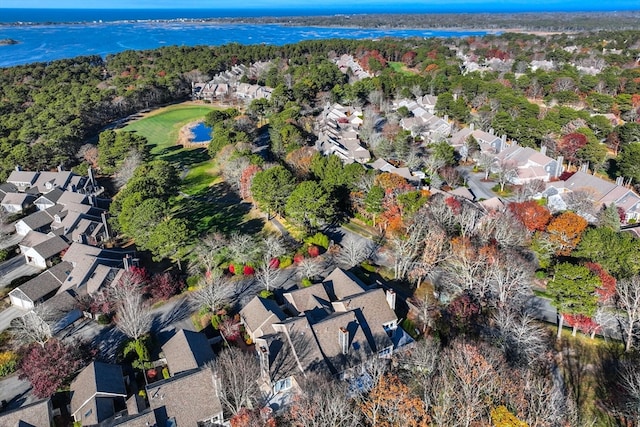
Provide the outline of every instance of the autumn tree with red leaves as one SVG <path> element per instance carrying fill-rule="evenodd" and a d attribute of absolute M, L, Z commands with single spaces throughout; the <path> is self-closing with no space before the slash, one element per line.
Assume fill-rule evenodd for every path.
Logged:
<path fill-rule="evenodd" d="M 21 374 L 19 379 L 27 379 L 33 387 L 33 394 L 38 398 L 46 398 L 51 396 L 60 388 L 69 382 L 76 372 L 84 366 L 90 358 L 91 354 L 85 345 L 67 345 L 56 339 L 51 339 L 42 346 L 35 343 L 28 346 L 24 349 L 20 363 Z"/>
<path fill-rule="evenodd" d="M 551 219 L 552 216 L 550 212 L 546 207 L 542 206 L 535 201 L 531 200 L 530 201 L 510 203 L 508 206 L 509 210 L 530 232 L 539 231 L 543 231 Z"/>
<path fill-rule="evenodd" d="M 245 200 L 249 200 L 252 196 L 251 191 L 251 187 L 255 174 L 262 170 L 258 165 L 251 164 L 245 168 L 242 172 L 240 179 L 240 196 Z"/>
<path fill-rule="evenodd" d="M 583 133 L 574 132 L 566 135 L 561 138 L 557 145 L 557 149 L 559 153 L 563 155 L 565 159 L 568 163 L 568 169 L 570 169 L 572 163 L 574 163 L 578 160 L 577 155 L 578 151 L 586 145 L 589 139 Z"/>

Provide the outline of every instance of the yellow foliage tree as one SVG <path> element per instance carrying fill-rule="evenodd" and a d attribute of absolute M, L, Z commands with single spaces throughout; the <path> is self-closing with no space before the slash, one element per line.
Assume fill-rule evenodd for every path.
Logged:
<path fill-rule="evenodd" d="M 497 407 L 492 409 L 490 413 L 492 424 L 495 427 L 529 427 L 527 423 L 518 419 L 515 415 L 510 412 L 503 404 Z"/>
<path fill-rule="evenodd" d="M 568 256 L 576 247 L 580 241 L 583 233 L 588 224 L 586 220 L 580 216 L 572 212 L 565 212 L 552 219 L 547 228 L 549 239 L 556 249 L 556 254 L 562 256 Z"/>

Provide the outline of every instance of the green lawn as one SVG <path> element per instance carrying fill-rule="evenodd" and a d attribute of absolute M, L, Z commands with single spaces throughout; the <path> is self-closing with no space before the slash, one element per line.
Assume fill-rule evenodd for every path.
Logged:
<path fill-rule="evenodd" d="M 123 128 L 123 130 L 130 131 L 134 131 L 146 137 L 152 146 L 151 153 L 156 156 L 163 157 L 168 153 L 172 153 L 174 147 L 177 140 L 180 128 L 186 124 L 193 121 L 204 118 L 207 113 L 217 108 L 212 106 L 202 105 L 175 105 L 161 109 L 147 117 L 143 118 L 132 123 Z"/>
<path fill-rule="evenodd" d="M 388 62 L 388 65 L 396 72 L 406 75 L 415 75 L 416 73 L 408 69 L 407 68 L 404 63 L 400 62 Z"/>
<path fill-rule="evenodd" d="M 146 137 L 152 147 L 150 152 L 154 158 L 166 160 L 173 164 L 181 174 L 182 178 L 180 191 L 187 196 L 177 196 L 172 203 L 172 210 L 179 217 L 188 220 L 198 235 L 209 232 L 212 228 L 227 233 L 238 230 L 250 233 L 258 233 L 264 225 L 263 219 L 246 218 L 251 206 L 239 198 L 218 175 L 216 161 L 209 158 L 206 148 L 184 148 L 176 144 L 180 128 L 186 124 L 203 118 L 209 112 L 217 107 L 202 105 L 174 105 L 156 111 L 145 117 L 126 126 L 123 130 L 136 132 Z"/>

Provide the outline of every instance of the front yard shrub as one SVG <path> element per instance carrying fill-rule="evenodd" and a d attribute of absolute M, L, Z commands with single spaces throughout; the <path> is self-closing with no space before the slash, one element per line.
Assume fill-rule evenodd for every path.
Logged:
<path fill-rule="evenodd" d="M 322 233 L 319 232 L 309 237 L 304 240 L 306 244 L 311 245 L 315 245 L 324 248 L 325 250 L 328 249 L 330 240 L 329 237 Z"/>
<path fill-rule="evenodd" d="M 311 286 L 312 284 L 311 280 L 308 278 L 303 278 L 301 281 L 301 286 L 304 288 Z"/>
<path fill-rule="evenodd" d="M 170 376 L 169 371 L 167 367 L 165 367 L 162 369 L 162 373 L 163 379 L 168 379 Z"/>
<path fill-rule="evenodd" d="M 111 323 L 111 319 L 108 315 L 104 314 L 99 314 L 96 320 L 98 324 L 103 325 L 107 325 Z"/>
<path fill-rule="evenodd" d="M 312 245 L 308 247 L 308 254 L 313 258 L 318 257 L 320 254 L 320 249 L 318 246 Z"/>
<path fill-rule="evenodd" d="M 245 276 L 249 276 L 254 275 L 255 271 L 255 270 L 252 266 L 248 265 L 245 265 L 243 268 L 243 273 Z"/>
<path fill-rule="evenodd" d="M 6 260 L 9 254 L 9 252 L 5 249 L 1 250 L 0 251 L 0 262 Z"/>
<path fill-rule="evenodd" d="M 272 258 L 269 262 L 269 268 L 272 269 L 276 269 L 280 267 L 280 260 L 277 258 Z"/>
<path fill-rule="evenodd" d="M 0 352 L 0 378 L 11 374 L 16 371 L 17 367 L 18 358 L 17 354 L 11 351 Z"/>
<path fill-rule="evenodd" d="M 366 261 L 363 261 L 360 265 L 360 267 L 364 270 L 368 272 L 374 272 L 376 271 L 376 267 L 371 265 L 371 264 Z"/>
<path fill-rule="evenodd" d="M 293 261 L 291 257 L 287 256 L 284 256 L 279 259 L 279 267 L 280 269 L 284 269 L 292 265 L 293 263 Z"/>
<path fill-rule="evenodd" d="M 259 294 L 260 297 L 266 299 L 273 299 L 274 297 L 274 292 L 270 290 L 263 289 Z"/>
<path fill-rule="evenodd" d="M 304 254 L 300 253 L 296 253 L 293 259 L 293 262 L 297 264 L 301 262 L 304 258 Z"/>
<path fill-rule="evenodd" d="M 229 264 L 228 269 L 231 274 L 236 274 L 236 269 L 234 264 Z"/>

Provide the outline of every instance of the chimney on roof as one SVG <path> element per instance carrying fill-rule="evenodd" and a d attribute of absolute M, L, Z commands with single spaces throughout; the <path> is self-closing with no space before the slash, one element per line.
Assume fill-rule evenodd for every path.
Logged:
<path fill-rule="evenodd" d="M 348 354 L 349 346 L 349 334 L 348 330 L 343 327 L 341 327 L 340 329 L 339 327 L 338 338 L 339 342 L 342 352 L 344 355 Z"/>
<path fill-rule="evenodd" d="M 494 135 L 494 129 L 492 128 L 490 128 L 488 132 L 490 135 Z"/>
<path fill-rule="evenodd" d="M 123 259 L 123 266 L 125 271 L 129 271 L 130 267 L 130 261 L 129 263 L 130 257 L 130 255 L 128 254 L 126 254 Z"/>
<path fill-rule="evenodd" d="M 389 306 L 392 310 L 395 310 L 396 304 L 396 294 L 394 290 L 388 289 L 386 292 L 386 300 Z"/>
<path fill-rule="evenodd" d="M 269 352 L 266 346 L 260 346 L 258 352 L 260 365 L 261 373 L 265 378 L 269 378 Z"/>
<path fill-rule="evenodd" d="M 541 146 L 540 152 L 542 155 L 546 155 L 547 147 L 545 146 Z"/>
<path fill-rule="evenodd" d="M 624 186 L 624 177 L 618 177 L 616 180 L 616 185 L 620 186 Z"/>
<path fill-rule="evenodd" d="M 57 166 L 57 172 L 59 172 L 59 173 L 63 171 L 63 167 L 61 163 L 60 165 Z"/>
<path fill-rule="evenodd" d="M 469 127 L 471 132 L 473 132 L 475 129 L 475 124 L 473 123 L 471 123 Z"/>
<path fill-rule="evenodd" d="M 15 167 L 15 171 L 19 171 L 18 172 L 22 170 L 20 166 L 21 165 L 16 165 Z"/>
<path fill-rule="evenodd" d="M 107 240 L 109 240 L 111 236 L 110 237 L 109 225 L 107 220 L 107 216 L 105 212 L 102 212 L 101 214 L 101 218 L 105 231 L 104 231 L 106 239 Z"/>
<path fill-rule="evenodd" d="M 88 172 L 88 176 L 92 186 L 95 190 L 96 185 L 95 180 L 91 166 L 89 166 L 87 172 Z M 92 189 L 92 191 L 96 191 L 94 190 Z"/>
<path fill-rule="evenodd" d="M 557 162 L 556 169 L 554 176 L 556 178 L 557 178 L 562 174 L 563 170 L 563 163 L 564 157 L 562 156 L 558 156 L 556 162 Z"/>

